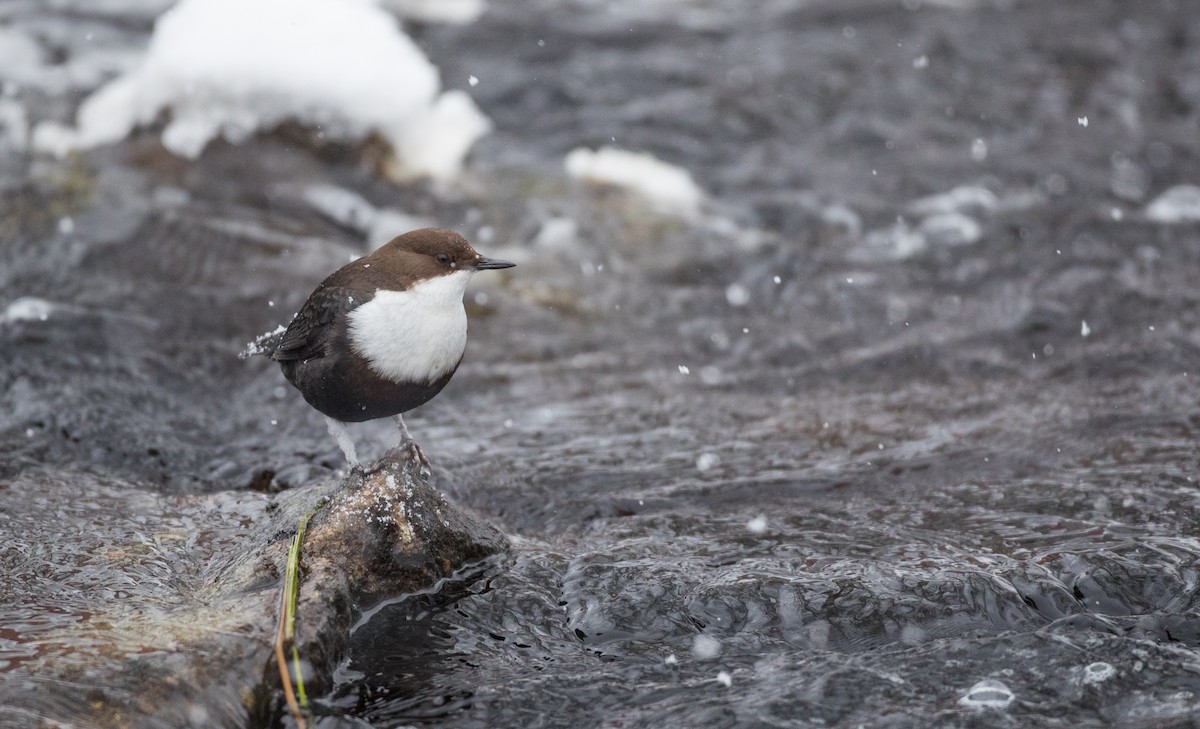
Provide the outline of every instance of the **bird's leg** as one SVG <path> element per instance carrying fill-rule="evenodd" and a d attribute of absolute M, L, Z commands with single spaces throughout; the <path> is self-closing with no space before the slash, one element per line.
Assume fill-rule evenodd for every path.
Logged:
<path fill-rule="evenodd" d="M 407 445 L 413 450 L 419 462 L 427 468 L 431 465 L 420 447 L 412 437 L 407 428 L 400 413 L 396 414 L 393 419 L 400 431 L 400 446 L 403 447 Z"/>
<path fill-rule="evenodd" d="M 326 417 L 328 431 L 334 439 L 342 451 L 348 463 L 352 470 L 360 468 L 360 464 L 358 460 L 354 443 L 352 438 L 344 423 L 333 418 Z"/>

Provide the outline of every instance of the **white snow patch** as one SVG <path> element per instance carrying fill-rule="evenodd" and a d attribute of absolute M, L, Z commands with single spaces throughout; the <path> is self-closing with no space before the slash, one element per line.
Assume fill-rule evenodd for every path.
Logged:
<path fill-rule="evenodd" d="M 1080 332 L 1082 337 L 1088 337 L 1092 331 L 1086 320 L 1082 320 L 1081 325 L 1081 330 Z"/>
<path fill-rule="evenodd" d="M 461 90 L 439 95 L 439 73 L 387 12 L 366 0 L 261 0 L 249 4 L 235 0 L 184 0 L 158 19 L 142 64 L 97 90 L 79 108 L 74 130 L 50 123 L 36 129 L 33 142 L 38 149 L 61 155 L 73 148 L 89 148 L 119 141 L 136 127 L 153 123 L 164 110 L 171 114 L 161 141 L 174 154 L 194 159 L 218 135 L 235 144 L 292 118 L 316 128 L 327 138 L 356 141 L 374 130 L 390 143 L 400 157 L 394 174 L 446 178 L 457 172 L 469 147 L 490 125 Z"/>
<path fill-rule="evenodd" d="M 721 671 L 717 674 L 716 681 L 725 687 L 731 687 L 732 683 L 731 675 L 725 671 Z"/>
<path fill-rule="evenodd" d="M 244 359 L 254 356 L 269 354 L 274 351 L 274 347 L 268 348 L 267 344 L 286 331 L 286 327 L 282 324 L 277 326 L 274 330 L 260 334 L 253 340 L 247 344 L 243 350 L 238 355 L 240 359 Z"/>
<path fill-rule="evenodd" d="M 664 162 L 649 154 L 632 152 L 607 145 L 594 151 L 586 148 L 577 148 L 568 153 L 565 159 L 565 169 L 571 177 L 625 188 L 642 195 L 650 204 L 661 212 L 688 217 L 697 215 L 706 196 L 687 170 Z"/>
<path fill-rule="evenodd" d="M 678 660 L 674 653 L 670 654 L 663 660 L 666 665 L 676 665 L 678 662 Z"/>
<path fill-rule="evenodd" d="M 757 535 L 765 533 L 768 527 L 768 523 L 765 516 L 759 515 L 749 520 L 746 524 L 746 529 L 753 534 Z"/>
<path fill-rule="evenodd" d="M 702 472 L 707 471 L 719 465 L 720 459 L 718 455 L 706 452 L 701 454 L 696 461 L 696 469 Z"/>
<path fill-rule="evenodd" d="M 51 302 L 43 299 L 32 297 L 21 297 L 9 303 L 0 317 L 0 323 L 6 323 L 18 321 L 46 321 L 57 307 Z"/>
<path fill-rule="evenodd" d="M 698 634 L 694 637 L 692 651 L 694 656 L 700 660 L 715 658 L 721 653 L 721 644 L 719 640 L 710 636 L 703 634 Z"/>
<path fill-rule="evenodd" d="M 468 151 L 475 141 L 490 131 L 491 123 L 464 91 L 452 90 L 444 93 L 429 107 L 421 111 L 410 124 L 403 125 L 390 137 L 399 155 L 398 166 L 390 171 L 392 178 L 407 179 L 427 176 L 440 180 L 451 178 L 459 172 Z"/>
<path fill-rule="evenodd" d="M 1145 214 L 1148 219 L 1159 223 L 1174 224 L 1200 221 L 1200 186 L 1184 184 L 1172 187 L 1161 194 L 1146 207 Z"/>

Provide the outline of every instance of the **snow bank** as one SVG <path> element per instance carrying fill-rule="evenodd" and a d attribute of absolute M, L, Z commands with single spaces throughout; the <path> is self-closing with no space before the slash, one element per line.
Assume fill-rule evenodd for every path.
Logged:
<path fill-rule="evenodd" d="M 404 17 L 424 22 L 463 24 L 476 20 L 487 9 L 484 0 L 384 0 L 384 6 Z"/>
<path fill-rule="evenodd" d="M 641 195 L 656 208 L 663 212 L 691 217 L 698 213 L 705 196 L 688 171 L 661 161 L 649 154 L 636 153 L 612 147 L 603 147 L 595 151 L 584 148 L 575 148 L 565 157 L 565 167 L 568 174 L 575 178 L 613 185 L 631 190 Z"/>
<path fill-rule="evenodd" d="M 119 141 L 138 126 L 151 124 L 166 110 L 170 119 L 163 132 L 162 143 L 175 154 L 193 159 L 218 135 L 234 143 L 293 118 L 318 129 L 327 139 L 356 140 L 373 131 L 388 140 L 401 157 L 393 171 L 398 176 L 450 177 L 458 171 L 471 144 L 489 129 L 489 122 L 465 94 L 453 91 L 439 96 L 439 73 L 388 13 L 367 0 L 184 0 L 159 18 L 142 65 L 99 89 L 80 106 L 75 130 L 47 123 L 35 130 L 34 143 L 39 150 L 62 154 L 73 148 L 89 148 Z"/>

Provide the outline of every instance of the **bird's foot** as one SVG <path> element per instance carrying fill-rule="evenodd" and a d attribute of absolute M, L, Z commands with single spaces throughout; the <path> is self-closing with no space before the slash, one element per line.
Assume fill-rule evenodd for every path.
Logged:
<path fill-rule="evenodd" d="M 421 448 L 412 438 L 403 439 L 393 448 L 389 451 L 386 458 L 398 461 L 406 461 L 418 463 L 420 474 L 423 478 L 429 478 L 432 473 L 431 464 Z"/>

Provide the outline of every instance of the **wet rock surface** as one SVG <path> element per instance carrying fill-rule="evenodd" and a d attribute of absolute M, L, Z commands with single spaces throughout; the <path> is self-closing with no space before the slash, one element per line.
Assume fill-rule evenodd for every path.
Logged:
<path fill-rule="evenodd" d="M 248 720 L 264 722 L 279 712 L 278 675 L 272 655 L 286 552 L 301 516 L 320 505 L 308 529 L 301 553 L 301 585 L 297 601 L 296 644 L 305 662 L 310 690 L 327 689 L 355 617 L 382 598 L 426 590 L 463 568 L 502 551 L 506 541 L 499 532 L 451 505 L 428 485 L 423 467 L 407 449 L 390 452 L 370 470 L 273 495 L 230 491 L 213 496 L 169 497 L 131 489 L 85 473 L 58 473 L 52 478 L 19 478 L 5 485 L 5 549 L 0 553 L 7 587 L 0 605 L 4 618 L 4 663 L 0 678 L 0 726 L 27 727 L 60 723 L 113 727 L 243 726 Z"/>
<path fill-rule="evenodd" d="M 100 518 L 106 545 L 145 540 L 139 509 L 163 520 L 180 498 L 257 501 L 244 488 L 293 489 L 329 476 L 342 458 L 319 422 L 268 363 L 234 359 L 246 339 L 285 321 L 322 276 L 368 248 L 369 226 L 336 218 L 305 190 L 334 184 L 381 208 L 460 230 L 482 250 L 520 265 L 472 292 L 468 357 L 447 390 L 408 421 L 435 465 L 435 484 L 514 534 L 512 557 L 382 608 L 355 626 L 320 712 L 376 726 L 1189 726 L 1199 709 L 1195 464 L 1200 247 L 1191 191 L 1200 181 L 1196 13 L 1184 2 L 862 2 L 678 3 L 496 3 L 473 25 L 412 27 L 449 86 L 467 89 L 495 123 L 462 183 L 448 189 L 381 184 L 359 150 L 305 147 L 294 130 L 210 149 L 194 164 L 170 158 L 150 133 L 68 163 L 4 156 L 0 282 L 0 519 L 50 493 L 58 502 L 34 521 L 71 537 L 24 539 L 50 581 Z M 566 179 L 561 158 L 573 147 L 615 144 L 686 166 L 710 196 L 705 215 L 689 221 L 660 216 L 634 197 Z M 87 11 L 98 38 L 136 47 L 149 23 Z M 379 456 L 395 437 L 388 425 L 357 428 L 364 454 Z M 37 630 L 23 627 L 0 643 L 0 660 L 19 661 Z M 67 101 L 29 91 L 19 98 L 38 114 L 68 113 Z M 22 620 L 52 621 L 60 612 L 52 599 L 25 605 Z M 124 574 L 87 565 L 87 579 L 119 586 Z M 81 673 L 77 694 L 108 688 Z M 87 498 L 65 498 L 82 472 Z M 163 575 L 192 559 L 172 551 Z M 13 5 L 10 23 L 36 23 Z M 236 538 L 229 525 L 204 538 Z"/>

